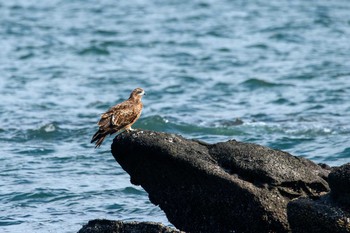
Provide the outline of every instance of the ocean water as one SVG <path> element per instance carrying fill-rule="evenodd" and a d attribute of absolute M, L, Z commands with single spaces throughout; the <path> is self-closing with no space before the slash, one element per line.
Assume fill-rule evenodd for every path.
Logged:
<path fill-rule="evenodd" d="M 129 177 L 114 160 L 110 152 L 113 137 L 108 138 L 99 150 L 89 142 L 97 127 L 99 114 L 128 97 L 132 88 L 143 87 L 146 91 L 143 114 L 134 127 L 180 134 L 188 138 L 200 139 L 211 143 L 233 139 L 260 144 L 308 158 L 315 162 L 336 166 L 350 161 L 350 2 L 346 0 L 293 1 L 281 0 L 264 1 L 260 0 L 244 1 L 215 0 L 176 1 L 136 0 L 124 1 L 102 0 L 53 0 L 47 1 L 16 0 L 0 2 L 0 181 L 0 232 L 76 232 L 89 220 L 97 218 L 148 221 L 159 221 L 170 225 L 161 209 L 151 204 L 142 188 L 130 184 Z"/>

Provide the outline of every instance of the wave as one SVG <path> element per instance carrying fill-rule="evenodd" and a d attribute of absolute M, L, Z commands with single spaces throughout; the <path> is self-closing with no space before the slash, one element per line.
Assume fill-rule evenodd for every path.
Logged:
<path fill-rule="evenodd" d="M 30 192 L 21 192 L 9 193 L 7 194 L 8 198 L 8 201 L 13 202 L 21 202 L 23 201 L 27 203 L 35 203 L 40 202 L 38 203 L 53 202 L 59 200 L 72 198 L 73 197 L 77 197 L 71 194 L 70 194 L 69 190 L 65 189 L 50 189 L 36 188 L 36 189 Z"/>
<path fill-rule="evenodd" d="M 125 187 L 121 192 L 128 195 L 134 195 L 141 196 L 139 195 L 144 196 L 146 194 L 145 191 L 138 189 L 128 186 L 130 187 Z"/>
<path fill-rule="evenodd" d="M 51 122 L 53 123 L 48 123 L 43 125 L 38 128 L 34 129 L 28 129 L 26 135 L 28 139 L 42 139 L 46 140 L 52 138 L 54 138 L 58 136 L 58 132 L 60 129 L 57 122 Z"/>
<path fill-rule="evenodd" d="M 24 223 L 25 221 L 18 220 L 14 218 L 8 217 L 0 217 L 0 226 L 5 226 L 18 225 Z"/>
<path fill-rule="evenodd" d="M 261 79 L 251 78 L 253 79 L 249 79 L 239 84 L 242 86 L 251 89 L 268 88 L 279 87 L 283 87 L 294 86 L 291 84 L 281 83 L 277 83 L 266 81 Z"/>
<path fill-rule="evenodd" d="M 196 124 L 181 122 L 174 118 L 162 117 L 158 115 L 153 115 L 155 116 L 151 116 L 141 119 L 134 127 L 139 127 L 145 129 L 158 131 L 162 131 L 176 133 L 187 135 L 224 135 L 228 136 L 237 135 L 241 135 L 245 133 L 243 131 L 233 127 L 225 127 L 229 125 L 241 124 L 241 121 L 223 121 L 221 125 L 216 123 L 212 126 L 196 125 Z"/>
<path fill-rule="evenodd" d="M 17 128 L 7 128 L 0 132 L 0 140 L 3 141 L 17 143 L 23 143 L 32 141 L 53 142 L 63 141 L 67 140 L 72 141 L 72 137 L 81 137 L 81 129 L 73 129 L 65 128 L 59 126 L 64 123 L 52 122 L 47 123 L 34 128 L 30 124 Z M 30 153 L 34 153 L 34 151 L 45 154 L 50 152 L 50 150 L 43 149 L 41 148 L 30 148 L 33 149 Z M 22 152 L 25 153 L 25 151 L 29 152 L 29 149 Z"/>
<path fill-rule="evenodd" d="M 161 131 L 177 133 L 187 135 L 199 135 L 208 136 L 212 135 L 233 136 L 244 136 L 257 134 L 276 135 L 281 135 L 281 137 L 295 136 L 299 136 L 307 138 L 320 136 L 341 134 L 341 135 L 350 133 L 350 128 L 337 125 L 331 128 L 327 122 L 322 123 L 313 123 L 302 118 L 294 120 L 280 122 L 276 121 L 271 121 L 267 122 L 263 121 L 256 121 L 253 119 L 245 119 L 247 120 L 235 119 L 231 120 L 227 119 L 199 123 L 197 122 L 189 123 L 181 121 L 181 119 L 169 117 L 163 117 L 159 115 L 153 115 L 140 119 L 138 123 L 135 124 L 135 127 L 149 130 Z"/>
<path fill-rule="evenodd" d="M 337 158 L 345 158 L 350 159 L 350 147 L 346 147 L 348 148 L 345 148 L 342 152 L 337 155 Z"/>
<path fill-rule="evenodd" d="M 78 55 L 83 55 L 81 56 L 88 55 L 110 55 L 110 53 L 108 49 L 101 46 L 91 46 L 86 48 L 85 48 L 78 51 Z"/>

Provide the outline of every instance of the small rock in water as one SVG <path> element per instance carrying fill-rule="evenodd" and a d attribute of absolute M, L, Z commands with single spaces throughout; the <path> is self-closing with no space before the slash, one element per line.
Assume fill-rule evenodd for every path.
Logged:
<path fill-rule="evenodd" d="M 114 221 L 103 219 L 97 219 L 90 221 L 79 230 L 78 233 L 144 233 L 181 233 L 181 231 L 165 226 L 161 223 L 147 222 L 136 222 L 134 221 L 130 222 L 118 221 Z"/>

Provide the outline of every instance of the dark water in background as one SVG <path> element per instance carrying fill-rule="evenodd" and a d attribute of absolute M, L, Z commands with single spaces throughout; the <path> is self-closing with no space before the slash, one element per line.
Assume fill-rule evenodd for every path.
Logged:
<path fill-rule="evenodd" d="M 58 0 L 46 1 L 18 0 L 14 1 L 0 1 L 0 149 L 0 232 L 75 232 L 90 219 L 99 218 L 160 221 L 168 224 L 165 215 L 148 201 L 147 194 L 140 188 L 130 184 L 129 177 L 114 160 L 110 152 L 111 136 L 98 151 L 89 143 L 100 114 L 110 106 L 128 97 L 131 90 L 139 86 L 146 90 L 143 115 L 134 127 L 177 133 L 189 138 L 196 138 L 211 142 L 233 139 L 265 145 L 331 165 L 339 165 L 350 161 L 350 13 L 349 0 L 319 1 L 258 1 L 179 1 L 116 1 Z"/>

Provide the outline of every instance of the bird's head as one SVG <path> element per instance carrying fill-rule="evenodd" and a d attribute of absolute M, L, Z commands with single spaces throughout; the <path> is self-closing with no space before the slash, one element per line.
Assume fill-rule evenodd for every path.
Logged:
<path fill-rule="evenodd" d="M 145 91 L 141 88 L 137 88 L 133 90 L 130 96 L 130 98 L 141 99 L 144 94 L 145 96 Z"/>

